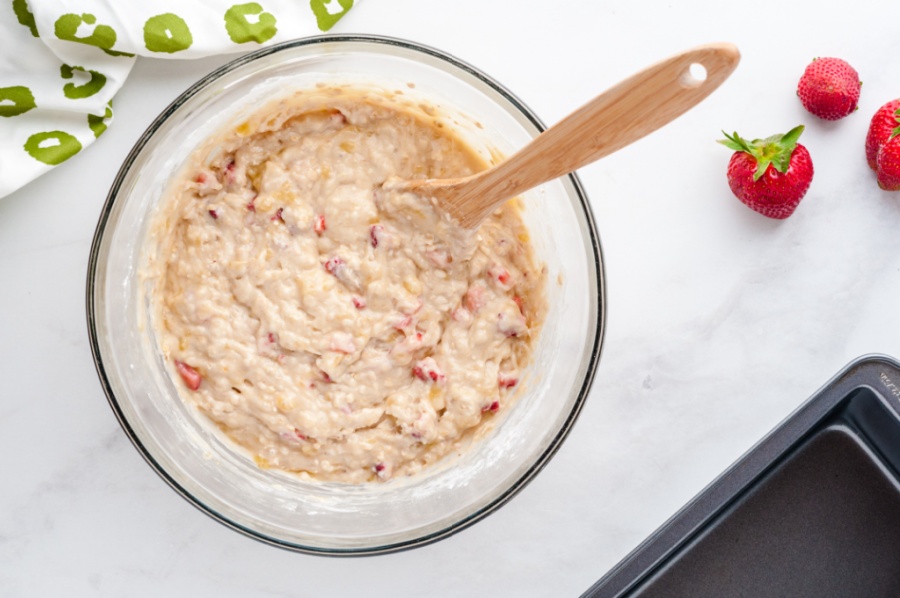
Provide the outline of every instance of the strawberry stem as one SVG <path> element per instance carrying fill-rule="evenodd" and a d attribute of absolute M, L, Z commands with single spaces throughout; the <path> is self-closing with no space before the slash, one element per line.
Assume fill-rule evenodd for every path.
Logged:
<path fill-rule="evenodd" d="M 805 128 L 802 124 L 785 133 L 773 135 L 765 139 L 755 139 L 749 142 L 739 136 L 737 132 L 729 135 L 723 131 L 726 139 L 717 141 L 732 150 L 744 152 L 754 157 L 758 165 L 753 176 L 754 182 L 762 177 L 771 163 L 780 173 L 786 173 L 789 167 L 791 155 L 796 147 L 799 139 Z M 900 134 L 900 127 L 899 125 L 894 134 Z M 898 123 L 900 123 L 900 110 L 898 110 Z"/>

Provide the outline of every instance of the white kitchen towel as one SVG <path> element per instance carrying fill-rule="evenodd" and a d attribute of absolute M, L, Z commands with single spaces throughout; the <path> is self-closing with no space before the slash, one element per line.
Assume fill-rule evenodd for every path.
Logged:
<path fill-rule="evenodd" d="M 109 0 L 0 0 L 0 198 L 83 150 L 105 131 L 113 116 L 113 96 L 124 83 L 138 55 L 161 58 L 194 58 L 217 54 L 245 52 L 258 47 L 330 30 L 353 6 L 355 0 L 263 0 L 243 3 L 232 0 L 154 0 L 140 3 Z"/>

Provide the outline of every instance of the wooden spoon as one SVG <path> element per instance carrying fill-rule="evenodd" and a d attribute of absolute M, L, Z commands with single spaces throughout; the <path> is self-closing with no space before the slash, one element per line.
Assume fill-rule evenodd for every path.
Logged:
<path fill-rule="evenodd" d="M 740 54 L 733 44 L 715 43 L 688 50 L 648 68 L 619 83 L 542 133 L 514 155 L 489 169 L 465 178 L 394 181 L 390 188 L 435 198 L 438 209 L 447 212 L 464 227 L 474 228 L 503 202 L 536 186 L 578 169 L 626 146 L 663 126 L 703 100 L 731 74 L 739 62 Z"/>

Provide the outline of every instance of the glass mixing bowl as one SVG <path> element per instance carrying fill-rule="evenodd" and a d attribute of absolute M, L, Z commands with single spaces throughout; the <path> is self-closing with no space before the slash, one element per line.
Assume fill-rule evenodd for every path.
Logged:
<path fill-rule="evenodd" d="M 465 452 L 410 478 L 360 485 L 303 481 L 289 474 L 261 469 L 178 395 L 153 336 L 145 289 L 139 277 L 150 219 L 170 179 L 202 140 L 273 96 L 326 83 L 348 82 L 363 86 L 395 89 L 439 107 L 457 130 L 485 158 L 512 153 L 542 131 L 542 123 L 517 97 L 477 69 L 434 49 L 402 40 L 355 35 L 308 38 L 266 48 L 242 57 L 212 73 L 185 92 L 156 119 L 125 159 L 102 210 L 90 255 L 87 290 L 88 325 L 94 361 L 108 400 L 127 435 L 155 471 L 187 500 L 222 523 L 249 536 L 285 548 L 319 554 L 373 554 L 417 546 L 446 537 L 483 518 L 510 499 L 539 472 L 563 442 L 585 401 L 600 353 L 605 317 L 602 253 L 589 206 L 577 176 L 569 175 L 525 193 L 523 214 L 539 260 L 546 263 L 549 310 L 517 400 L 491 432 Z"/>

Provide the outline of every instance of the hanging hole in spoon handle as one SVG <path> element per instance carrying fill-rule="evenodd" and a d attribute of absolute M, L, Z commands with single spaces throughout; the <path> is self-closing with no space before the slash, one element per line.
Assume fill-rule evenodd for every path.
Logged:
<path fill-rule="evenodd" d="M 460 179 L 408 182 L 406 187 L 435 198 L 441 208 L 467 227 L 474 227 L 504 201 L 536 186 L 571 172 L 629 145 L 670 122 L 703 100 L 724 82 L 737 66 L 740 56 L 736 47 L 728 43 L 714 43 L 688 50 L 649 67 L 612 87 L 546 130 L 515 154 L 488 170 Z"/>
<path fill-rule="evenodd" d="M 667 124 L 703 100 L 724 82 L 736 68 L 741 56 L 736 47 L 728 43 L 713 43 L 688 50 L 649 67 L 622 81 L 586 104 L 546 131 L 525 148 L 501 166 L 512 167 L 520 156 L 530 162 L 544 153 L 547 147 L 564 139 L 565 158 L 555 161 L 550 169 L 534 168 L 531 176 L 536 177 L 543 171 L 544 181 L 566 174 L 614 152 L 632 143 Z"/>
<path fill-rule="evenodd" d="M 707 72 L 705 67 L 699 63 L 692 63 L 689 66 L 687 71 L 681 76 L 681 84 L 687 88 L 692 88 L 701 85 L 707 78 Z"/>

